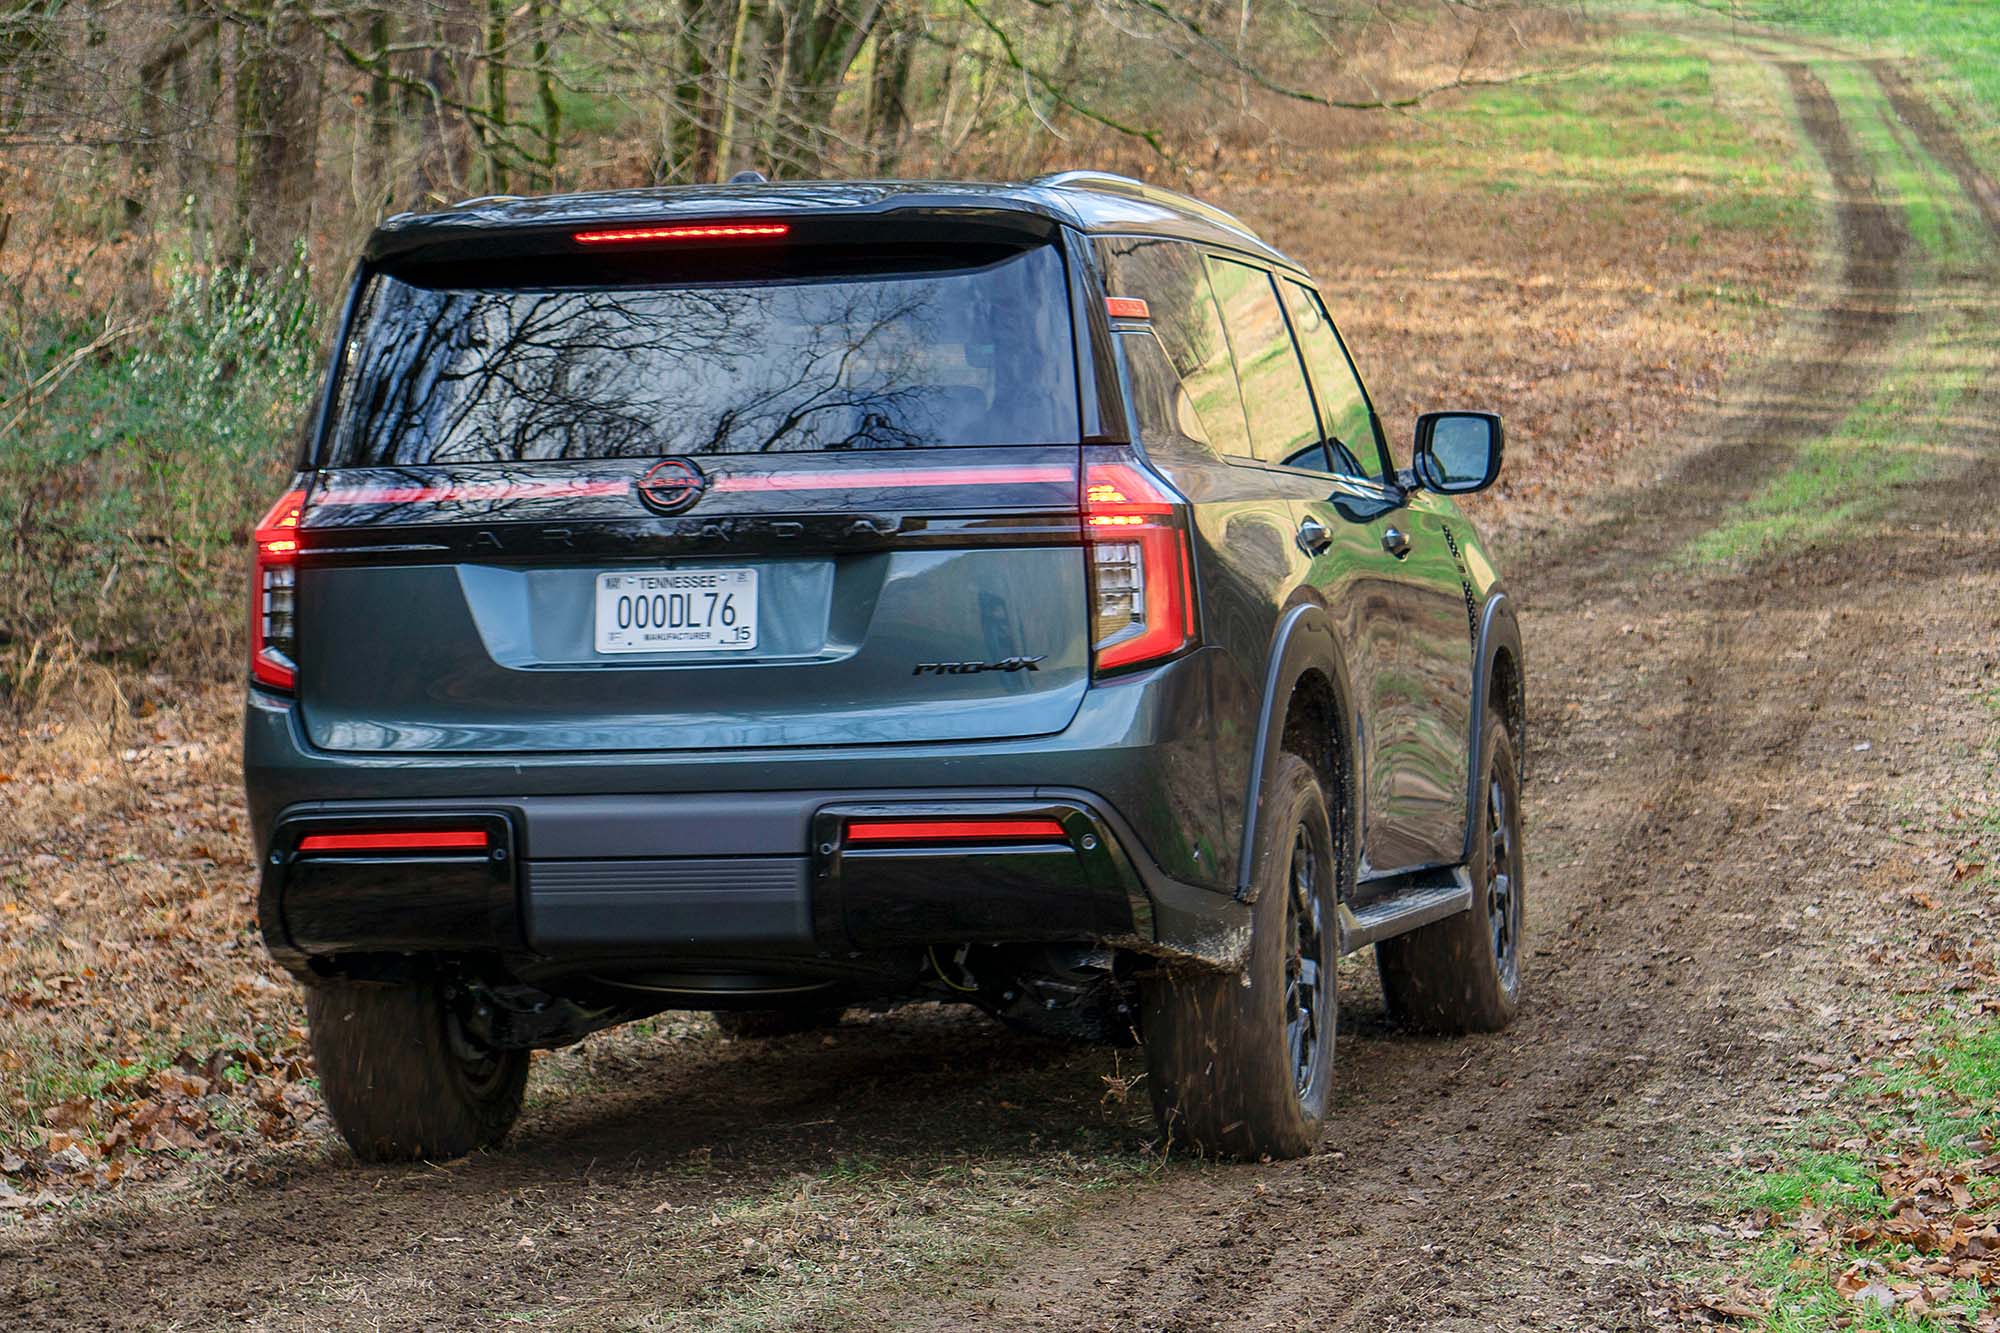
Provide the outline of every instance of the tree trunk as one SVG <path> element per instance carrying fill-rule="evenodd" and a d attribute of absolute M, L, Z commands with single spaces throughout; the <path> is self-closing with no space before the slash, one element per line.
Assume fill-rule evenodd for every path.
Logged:
<path fill-rule="evenodd" d="M 550 37 L 558 22 L 557 10 L 560 0 L 529 0 L 529 20 L 535 32 L 533 55 L 538 102 L 541 116 L 540 136 L 542 141 L 541 161 L 543 188 L 555 190 L 561 125 L 561 108 L 555 93 L 551 64 Z"/>
<path fill-rule="evenodd" d="M 508 11 L 507 0 L 487 0 L 485 60 L 486 110 L 490 120 L 485 136 L 486 189 L 491 193 L 505 193 L 508 187 L 507 167 L 504 158 L 511 148 L 506 60 Z"/>
<path fill-rule="evenodd" d="M 261 22 L 244 30 L 243 58 L 238 67 L 238 250 L 257 271 L 272 271 L 290 263 L 295 247 L 310 234 L 318 141 L 321 86 L 320 36 L 299 0 L 278 0 L 259 16 Z"/>
<path fill-rule="evenodd" d="M 847 73 L 882 17 L 885 0 L 852 0 L 852 10 L 844 3 L 830 3 L 793 27 L 791 66 L 794 72 L 787 118 L 798 127 L 801 141 L 795 155 L 803 175 L 817 175 L 824 169 L 831 122 Z"/>
<path fill-rule="evenodd" d="M 764 50 L 776 56 L 769 75 L 768 92 L 762 111 L 759 132 L 759 155 L 768 172 L 775 177 L 785 174 L 784 113 L 789 97 L 788 89 L 791 76 L 791 14 L 787 4 L 780 2 L 771 5 L 765 28 Z"/>
<path fill-rule="evenodd" d="M 396 127 L 395 90 L 388 71 L 389 49 L 392 35 L 391 19 L 387 10 L 377 8 L 370 13 L 368 23 L 368 48 L 376 67 L 369 77 L 367 99 L 367 153 L 364 167 L 370 207 L 386 212 L 393 206 Z"/>
<path fill-rule="evenodd" d="M 899 166 L 903 137 L 909 122 L 907 92 L 916 45 L 915 35 L 908 16 L 900 13 L 892 15 L 876 33 L 875 62 L 869 95 L 869 113 L 864 124 L 865 140 L 873 154 L 877 173 L 892 176 Z"/>
<path fill-rule="evenodd" d="M 709 69 L 706 35 L 709 0 L 684 0 L 680 6 L 681 28 L 678 38 L 678 69 L 665 159 L 656 173 L 665 181 L 690 182 L 705 179 L 713 151 L 713 135 L 703 125 Z"/>
<path fill-rule="evenodd" d="M 474 151 L 474 135 L 461 108 L 472 101 L 463 72 L 476 56 L 481 34 L 475 12 L 462 0 L 449 0 L 433 22 L 432 43 L 416 76 L 424 88 L 422 112 L 422 147 L 416 167 L 418 194 L 440 202 L 466 195 Z"/>
<path fill-rule="evenodd" d="M 736 0 L 735 18 L 725 64 L 725 77 L 720 95 L 721 119 L 717 138 L 715 180 L 724 181 L 736 170 L 738 113 L 739 104 L 745 95 L 743 74 L 752 0 Z"/>

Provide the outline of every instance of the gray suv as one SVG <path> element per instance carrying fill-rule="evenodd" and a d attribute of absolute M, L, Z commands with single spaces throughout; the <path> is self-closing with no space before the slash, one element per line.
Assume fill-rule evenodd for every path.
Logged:
<path fill-rule="evenodd" d="M 1523 874 L 1519 797 L 1525 697 L 1516 616 L 1474 531 L 1447 496 L 1489 486 L 1501 461 L 1501 424 L 1486 413 L 1427 414 L 1398 461 L 1312 279 L 1225 212 L 1127 178 L 1077 171 L 1018 185 L 899 183 L 755 184 L 478 201 L 380 226 L 361 259 L 294 483 L 256 530 L 244 773 L 261 868 L 260 924 L 272 953 L 304 983 L 322 1090 L 342 1134 L 363 1159 L 450 1157 L 499 1140 L 519 1113 L 530 1051 L 669 1008 L 714 1010 L 725 1031 L 758 1036 L 834 1022 L 845 1007 L 967 1001 L 1023 1032 L 1144 1044 L 1161 1129 L 1174 1144 L 1248 1157 L 1307 1153 L 1320 1137 L 1332 1078 L 1338 957 L 1372 943 L 1390 1007 L 1412 1027 L 1498 1029 L 1518 1006 Z"/>

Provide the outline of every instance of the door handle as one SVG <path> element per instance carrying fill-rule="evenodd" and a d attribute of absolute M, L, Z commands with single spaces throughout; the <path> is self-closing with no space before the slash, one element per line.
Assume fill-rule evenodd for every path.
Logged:
<path fill-rule="evenodd" d="M 1298 530 L 1296 539 L 1300 549 L 1310 556 L 1317 556 L 1324 553 L 1332 543 L 1332 536 L 1327 528 L 1314 519 L 1308 517 L 1301 524 Z"/>
<path fill-rule="evenodd" d="M 1399 560 L 1406 558 L 1411 549 L 1411 540 L 1407 534 L 1395 527 L 1390 527 L 1381 534 L 1381 544 L 1383 549 Z"/>

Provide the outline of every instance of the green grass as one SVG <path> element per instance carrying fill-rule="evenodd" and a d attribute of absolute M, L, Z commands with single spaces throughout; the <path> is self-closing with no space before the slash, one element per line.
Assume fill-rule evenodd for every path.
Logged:
<path fill-rule="evenodd" d="M 1464 169 L 1465 184 L 1505 198 L 1528 184 L 1593 194 L 1614 190 L 1623 205 L 1663 198 L 1702 229 L 1722 228 L 1767 233 L 1803 230 L 1812 220 L 1812 201 L 1790 152 L 1776 148 L 1745 107 L 1769 101 L 1758 85 L 1769 72 L 1748 63 L 1714 63 L 1706 53 L 1669 34 L 1633 32 L 1614 39 L 1590 62 L 1533 82 L 1485 91 L 1434 117 L 1447 132 L 1488 149 L 1481 166 Z"/>
<path fill-rule="evenodd" d="M 2000 147 L 2000 6 L 1989 0 L 1743 0 L 1739 7 L 1747 16 L 1831 36 L 1855 39 L 1873 48 L 1921 57 L 1945 71 L 1973 121 L 1972 134 L 1988 148 Z"/>
<path fill-rule="evenodd" d="M 1826 1333 L 1831 1330 L 1862 1330 L 1868 1333 L 1942 1333 L 1962 1327 L 1955 1318 L 1913 1318 L 1900 1312 L 1885 1311 L 1873 1304 L 1856 1305 L 1832 1286 L 1838 1268 L 1829 1268 L 1823 1257 L 1810 1256 L 1791 1242 L 1777 1242 L 1759 1252 L 1750 1276 L 1774 1298 L 1772 1312 L 1759 1326 L 1768 1333 Z M 1969 1318 L 1975 1318 L 1987 1305 L 1984 1296 L 1973 1284 L 1954 1284 L 1954 1305 Z"/>
<path fill-rule="evenodd" d="M 1850 1264 L 1865 1259 L 1889 1264 L 1910 1258 L 1914 1252 L 1899 1243 L 1859 1247 L 1842 1242 L 1829 1252 L 1809 1253 L 1788 1230 L 1805 1209 L 1828 1213 L 1835 1229 L 1854 1221 L 1887 1216 L 1892 1205 L 1878 1184 L 1873 1158 L 1920 1144 L 1947 1161 L 1965 1164 L 1983 1155 L 1982 1131 L 2000 1128 L 2000 1024 L 1991 1017 L 1948 1012 L 1934 1019 L 1932 1039 L 1902 1058 L 1880 1061 L 1872 1072 L 1849 1085 L 1842 1105 L 1778 1150 L 1781 1167 L 1741 1177 L 1732 1202 L 1739 1212 L 1767 1209 L 1773 1226 L 1743 1254 L 1739 1268 L 1770 1298 L 1770 1311 L 1761 1326 L 1772 1333 L 1807 1333 L 1846 1328 L 1922 1333 L 1959 1327 L 1956 1315 L 1976 1319 L 1994 1295 L 1969 1282 L 1954 1283 L 1949 1307 L 1919 1318 L 1854 1302 L 1834 1287 L 1835 1280 Z M 2000 1180 L 1971 1175 L 1969 1187 L 1981 1203 L 2000 1190 Z M 1866 1151 L 1824 1146 L 1865 1138 L 1871 1147 Z"/>
<path fill-rule="evenodd" d="M 1949 431 L 1960 404 L 1982 379 L 1978 365 L 1956 364 L 1972 323 L 1956 316 L 1905 353 L 1869 397 L 1852 410 L 1833 433 L 1802 445 L 1786 468 L 1716 526 L 1705 531 L 1684 549 L 1680 558 L 1694 564 L 1741 565 L 1772 552 L 1834 538 L 1884 512 L 1896 491 L 1934 474 L 1940 465 L 1937 439 Z"/>
<path fill-rule="evenodd" d="M 1849 408 L 1831 433 L 1803 444 L 1783 471 L 1770 478 L 1756 494 L 1686 546 L 1678 557 L 1686 564 L 1741 564 L 1778 550 L 1831 539 L 1882 514 L 1897 490 L 1936 474 L 1943 456 L 1938 445 L 1964 432 L 1959 409 L 1980 382 L 2000 340 L 2000 325 L 1978 304 L 1942 300 L 1953 277 L 1975 271 L 1988 259 L 1987 241 L 1978 220 L 1971 214 L 1957 182 L 1909 135 L 1866 70 L 1847 62 L 1816 62 L 1816 72 L 1841 106 L 1850 131 L 1874 170 L 1879 191 L 1900 203 L 1911 240 L 1910 299 L 1924 308 L 1917 321 L 1921 334 L 1902 346 L 1866 398 Z"/>
<path fill-rule="evenodd" d="M 1836 1208 L 1853 1216 L 1879 1216 L 1887 1213 L 1889 1202 L 1882 1194 L 1868 1165 L 1853 1155 L 1804 1150 L 1785 1169 L 1751 1177 L 1738 1198 L 1739 1207 L 1745 1210 L 1763 1208 L 1782 1216 L 1791 1215 L 1810 1202 L 1816 1206 Z"/>

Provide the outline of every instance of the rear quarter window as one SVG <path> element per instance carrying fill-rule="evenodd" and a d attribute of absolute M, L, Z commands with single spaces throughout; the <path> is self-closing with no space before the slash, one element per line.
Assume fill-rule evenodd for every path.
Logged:
<path fill-rule="evenodd" d="M 373 278 L 358 312 L 324 462 L 337 467 L 497 463 L 540 460 L 1072 443 L 1080 437 L 1073 337 L 1061 257 L 1043 245 L 976 268 L 670 286 L 457 288 L 427 286 L 384 274 Z"/>
<path fill-rule="evenodd" d="M 1205 425 L 1157 337 L 1151 332 L 1126 332 L 1119 335 L 1131 388 L 1132 404 L 1141 440 L 1150 454 L 1217 462 Z"/>

